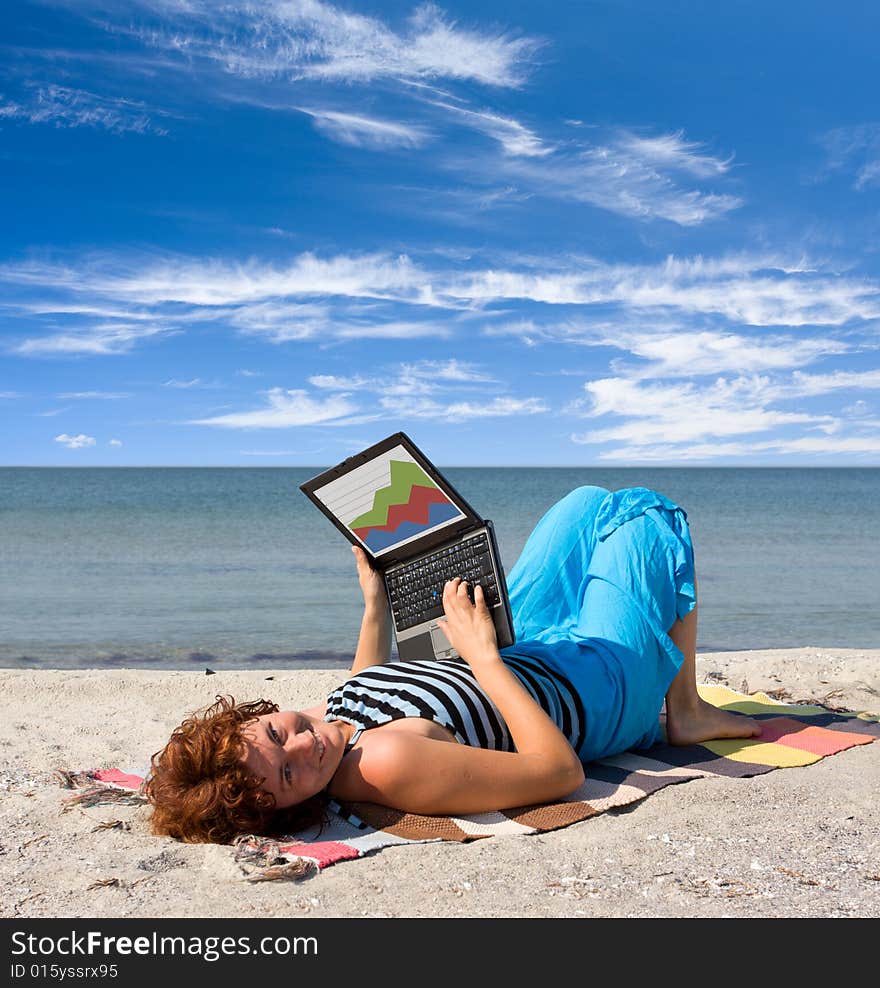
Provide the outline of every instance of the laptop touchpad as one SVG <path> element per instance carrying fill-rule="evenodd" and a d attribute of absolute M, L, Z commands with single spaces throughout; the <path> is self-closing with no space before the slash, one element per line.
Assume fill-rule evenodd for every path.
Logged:
<path fill-rule="evenodd" d="M 452 647 L 448 639 L 439 627 L 432 626 L 430 630 L 432 644 L 435 654 L 445 652 L 452 652 Z"/>

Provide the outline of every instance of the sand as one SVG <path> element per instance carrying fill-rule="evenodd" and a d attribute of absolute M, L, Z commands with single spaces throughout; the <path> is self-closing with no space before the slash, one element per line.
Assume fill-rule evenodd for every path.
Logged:
<path fill-rule="evenodd" d="M 880 742 L 852 749 L 808 767 L 774 771 L 752 779 L 701 779 L 664 789 L 636 804 L 548 834 L 485 839 L 467 844 L 439 843 L 386 848 L 359 860 L 344 862 L 296 882 L 247 883 L 227 847 L 183 844 L 148 833 L 148 808 L 103 806 L 62 810 L 63 791 L 50 781 L 52 770 L 144 766 L 185 714 L 228 692 L 240 699 L 264 696 L 290 708 L 315 703 L 339 681 L 339 670 L 197 672 L 2 669 L 0 673 L 0 887 L 0 916 L 7 917 L 729 917 L 879 917 L 880 909 Z M 880 650 L 809 648 L 698 654 L 698 681 L 723 683 L 747 691 L 784 689 L 791 700 L 821 702 L 853 710 L 880 711 Z M 98 825 L 120 820 L 114 829 Z"/>

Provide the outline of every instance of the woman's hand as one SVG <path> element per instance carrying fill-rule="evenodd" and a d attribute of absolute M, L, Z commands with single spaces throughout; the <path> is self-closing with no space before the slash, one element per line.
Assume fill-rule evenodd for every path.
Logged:
<path fill-rule="evenodd" d="M 370 610 L 383 612 L 388 609 L 389 605 L 382 575 L 373 568 L 364 550 L 358 546 L 352 546 L 352 550 L 356 560 L 358 576 L 366 608 Z"/>
<path fill-rule="evenodd" d="M 445 618 L 439 620 L 438 624 L 451 644 L 470 665 L 489 657 L 498 658 L 497 637 L 493 621 L 485 601 L 482 587 L 478 583 L 474 588 L 474 603 L 472 604 L 467 592 L 468 583 L 457 577 L 445 584 L 443 595 Z"/>

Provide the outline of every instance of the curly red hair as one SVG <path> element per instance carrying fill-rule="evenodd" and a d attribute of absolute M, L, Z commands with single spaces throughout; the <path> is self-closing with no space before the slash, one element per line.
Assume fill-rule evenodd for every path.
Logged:
<path fill-rule="evenodd" d="M 145 792 L 153 807 L 150 823 L 154 834 L 174 837 L 188 843 L 227 843 L 240 834 L 263 834 L 290 833 L 320 822 L 325 799 L 318 795 L 289 810 L 276 811 L 274 797 L 262 789 L 263 780 L 251 773 L 243 764 L 246 743 L 241 733 L 244 726 L 258 717 L 279 710 L 278 705 L 264 699 L 236 704 L 234 697 L 217 695 L 215 703 L 185 719 L 162 750 L 153 755 Z"/>

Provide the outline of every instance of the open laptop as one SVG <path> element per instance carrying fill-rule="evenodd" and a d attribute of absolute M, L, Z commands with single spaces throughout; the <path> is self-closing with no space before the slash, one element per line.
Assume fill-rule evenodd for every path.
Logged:
<path fill-rule="evenodd" d="M 386 582 L 400 660 L 459 657 L 436 622 L 443 614 L 442 595 L 445 582 L 457 576 L 467 580 L 472 601 L 474 583 L 480 583 L 495 626 L 499 649 L 515 643 L 507 586 L 492 522 L 480 517 L 403 432 L 398 432 L 302 484 L 300 489 L 326 515 L 350 542 L 361 546 Z"/>

